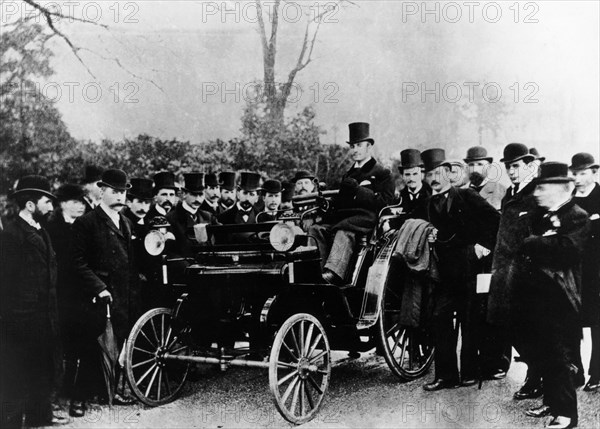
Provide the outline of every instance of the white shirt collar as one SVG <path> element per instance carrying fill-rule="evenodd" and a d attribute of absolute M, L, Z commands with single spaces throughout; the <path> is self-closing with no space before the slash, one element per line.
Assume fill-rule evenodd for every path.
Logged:
<path fill-rule="evenodd" d="M 211 207 L 216 209 L 218 207 L 219 203 L 218 201 L 215 203 L 214 204 L 212 203 L 207 199 L 205 199 L 205 202 Z"/>
<path fill-rule="evenodd" d="M 524 181 L 519 183 L 519 187 L 516 193 L 518 193 L 522 191 L 534 178 L 532 175 L 528 175 L 528 177 Z M 513 187 L 514 189 L 514 184 Z"/>
<path fill-rule="evenodd" d="M 188 212 L 194 215 L 197 213 L 197 209 L 192 208 L 191 206 L 184 201 L 182 201 L 182 207 Z"/>
<path fill-rule="evenodd" d="M 372 157 L 368 157 L 368 158 L 359 163 L 360 162 L 356 162 L 354 165 L 354 168 L 361 168 L 368 162 L 372 159 Z"/>
<path fill-rule="evenodd" d="M 158 204 L 155 204 L 155 208 L 158 213 L 164 216 L 166 216 L 167 212 L 166 211 L 163 207 Z"/>
<path fill-rule="evenodd" d="M 595 182 L 589 187 L 590 188 L 583 191 L 585 192 L 581 193 L 578 190 L 577 192 L 576 190 L 575 197 L 584 198 L 590 195 L 593 190 L 594 190 L 596 186 L 596 182 Z"/>
<path fill-rule="evenodd" d="M 62 214 L 63 218 L 67 224 L 72 224 L 75 220 L 76 219 L 70 216 L 68 216 L 63 210 Z"/>
<path fill-rule="evenodd" d="M 42 229 L 41 228 L 41 225 L 37 222 L 35 221 L 31 215 L 28 217 L 24 216 L 22 212 L 20 212 L 18 216 L 31 226 L 38 230 Z"/>
<path fill-rule="evenodd" d="M 242 207 L 238 201 L 236 204 L 238 208 L 238 210 L 245 213 L 249 213 L 252 210 L 252 206 L 248 209 L 247 210 Z"/>
<path fill-rule="evenodd" d="M 561 202 L 548 210 L 548 212 L 555 212 L 568 203 L 571 199 L 571 197 L 569 197 L 569 198 Z"/>
<path fill-rule="evenodd" d="M 109 207 L 103 202 L 102 203 L 101 201 L 100 206 L 105 213 L 106 213 L 116 226 L 118 229 L 120 226 L 120 221 L 119 212 Z"/>

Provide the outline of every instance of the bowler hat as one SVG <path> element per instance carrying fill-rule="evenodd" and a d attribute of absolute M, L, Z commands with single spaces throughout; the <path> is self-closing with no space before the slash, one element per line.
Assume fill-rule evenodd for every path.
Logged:
<path fill-rule="evenodd" d="M 370 124 L 363 122 L 349 123 L 349 140 L 346 142 L 349 144 L 353 144 L 358 143 L 363 141 L 367 141 L 374 145 L 374 140 L 370 136 Z"/>
<path fill-rule="evenodd" d="M 534 180 L 535 184 L 554 183 L 566 183 L 574 181 L 574 178 L 568 176 L 568 167 L 566 163 L 554 162 L 545 162 L 540 165 L 539 173 L 538 177 Z"/>
<path fill-rule="evenodd" d="M 423 162 L 421 156 L 421 152 L 416 149 L 406 149 L 400 152 L 400 164 L 399 169 L 408 169 L 418 167 L 423 167 Z"/>
<path fill-rule="evenodd" d="M 293 179 L 292 180 L 293 184 L 299 180 L 306 179 L 311 179 L 311 180 L 315 178 L 315 175 L 310 172 L 307 170 L 298 170 L 295 174 Z"/>
<path fill-rule="evenodd" d="M 154 184 L 154 192 L 157 193 L 161 189 L 172 189 L 176 191 L 179 189 L 175 182 L 175 177 L 173 173 L 165 171 L 157 173 L 153 176 Z"/>
<path fill-rule="evenodd" d="M 291 202 L 293 197 L 295 188 L 294 183 L 293 183 L 289 181 L 284 181 L 281 183 L 282 187 L 282 202 Z"/>
<path fill-rule="evenodd" d="M 127 174 L 123 170 L 117 169 L 110 169 L 103 172 L 101 180 L 96 184 L 100 187 L 109 187 L 117 190 L 124 191 L 130 189 L 132 185 L 128 181 Z"/>
<path fill-rule="evenodd" d="M 464 158 L 464 162 L 468 163 L 471 162 L 485 160 L 491 163 L 493 162 L 493 158 L 488 156 L 487 151 L 484 147 L 480 146 L 475 146 L 468 149 L 467 152 L 466 158 Z"/>
<path fill-rule="evenodd" d="M 236 172 L 227 171 L 225 172 L 221 172 L 219 175 L 219 183 L 221 187 L 227 190 L 232 191 L 235 189 L 235 182 Z"/>
<path fill-rule="evenodd" d="M 546 158 L 540 155 L 540 154 L 537 149 L 532 147 L 532 148 L 529 149 L 529 153 L 535 157 L 535 159 L 539 160 L 540 162 L 544 162 Z"/>
<path fill-rule="evenodd" d="M 277 180 L 270 179 L 265 181 L 262 187 L 262 190 L 266 193 L 273 193 L 271 194 L 283 192 L 282 191 L 282 186 L 281 182 Z"/>
<path fill-rule="evenodd" d="M 524 144 L 518 143 L 509 143 L 504 149 L 503 153 L 503 157 L 500 162 L 508 164 L 518 161 L 522 159 L 524 160 L 528 159 L 530 163 L 535 159 L 534 155 L 530 154 L 528 148 Z"/>
<path fill-rule="evenodd" d="M 438 167 L 443 165 L 450 166 L 450 164 L 446 161 L 445 156 L 445 150 L 440 148 L 435 148 L 426 150 L 421 153 L 421 157 L 423 161 L 425 171 L 427 172 L 432 170 Z"/>
<path fill-rule="evenodd" d="M 101 167 L 94 165 L 86 165 L 85 167 L 84 176 L 82 180 L 81 179 L 81 184 L 85 184 L 92 183 L 99 181 L 101 178 L 103 171 Z"/>
<path fill-rule="evenodd" d="M 572 158 L 570 167 L 568 168 L 574 171 L 584 170 L 590 168 L 600 168 L 599 165 L 595 161 L 594 157 L 588 153 L 583 152 L 575 154 Z"/>
<path fill-rule="evenodd" d="M 134 198 L 141 200 L 151 200 L 153 197 L 153 181 L 149 179 L 141 178 L 132 178 L 131 181 L 132 188 L 128 191 L 128 195 Z"/>
<path fill-rule="evenodd" d="M 215 173 L 209 173 L 204 176 L 204 183 L 206 187 L 216 187 L 220 186 L 219 182 Z"/>
<path fill-rule="evenodd" d="M 192 193 L 198 193 L 204 191 L 204 185 L 203 181 L 204 173 L 194 172 L 184 174 L 184 185 L 181 190 Z"/>
<path fill-rule="evenodd" d="M 29 175 L 21 178 L 18 182 L 15 191 L 9 196 L 12 198 L 19 195 L 29 193 L 38 193 L 46 196 L 52 198 L 56 198 L 51 192 L 50 186 L 50 182 L 44 176 L 36 175 Z"/>
<path fill-rule="evenodd" d="M 240 177 L 240 183 L 239 187 L 243 190 L 248 191 L 256 191 L 261 189 L 259 185 L 260 179 L 260 175 L 256 173 L 250 172 L 241 172 Z"/>
<path fill-rule="evenodd" d="M 75 200 L 76 201 L 83 201 L 85 193 L 83 189 L 80 185 L 67 183 L 62 185 L 57 189 L 56 193 L 56 197 L 59 202 L 71 201 Z"/>

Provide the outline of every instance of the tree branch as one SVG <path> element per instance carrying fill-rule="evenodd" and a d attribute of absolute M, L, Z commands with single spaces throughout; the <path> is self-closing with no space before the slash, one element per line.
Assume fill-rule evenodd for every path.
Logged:
<path fill-rule="evenodd" d="M 80 22 L 85 23 L 92 24 L 108 29 L 108 25 L 89 20 L 83 18 L 79 18 L 67 15 L 53 11 L 39 4 L 33 0 L 21 0 L 23 1 L 41 12 L 41 14 L 45 16 L 48 21 L 48 16 L 71 20 Z"/>

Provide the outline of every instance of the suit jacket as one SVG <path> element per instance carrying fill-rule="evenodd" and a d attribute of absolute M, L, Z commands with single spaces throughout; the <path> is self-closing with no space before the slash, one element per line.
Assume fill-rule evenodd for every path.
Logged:
<path fill-rule="evenodd" d="M 216 224 L 217 222 L 215 216 L 210 213 L 198 209 L 196 213 L 196 218 L 184 208 L 182 202 L 179 202 L 175 208 L 168 213 L 167 219 L 171 225 L 171 229 L 176 239 L 175 242 L 174 252 L 181 256 L 188 257 L 193 256 L 195 247 L 200 246 L 195 238 L 194 225 L 201 223 Z"/>
<path fill-rule="evenodd" d="M 238 202 L 228 210 L 222 213 L 217 217 L 218 221 L 222 224 L 243 224 L 256 223 L 256 215 L 260 212 L 253 206 L 247 213 L 239 209 Z M 244 221 L 243 216 L 245 214 L 249 215 L 247 221 Z"/>
<path fill-rule="evenodd" d="M 211 206 L 205 199 L 202 203 L 200 207 L 200 210 L 207 212 L 215 216 L 217 216 L 223 212 L 222 206 L 218 203 L 216 207 Z"/>
<path fill-rule="evenodd" d="M 416 206 L 424 201 L 431 195 L 432 191 L 430 185 L 423 181 L 422 187 L 416 195 L 417 196 L 413 195 L 413 199 L 411 199 L 411 194 L 406 186 L 400 191 L 401 202 L 400 203 L 404 213 L 410 213 Z"/>
<path fill-rule="evenodd" d="M 140 294 L 132 238 L 132 224 L 123 214 L 119 213 L 120 224 L 119 229 L 104 211 L 101 206 L 97 206 L 93 211 L 81 217 L 77 218 L 73 225 L 74 234 L 73 251 L 73 264 L 81 286 L 87 296 L 86 302 L 88 306 L 92 299 L 105 289 L 111 293 L 113 300 L 111 307 L 111 316 L 115 335 L 122 340 L 127 336 L 140 311 Z M 105 307 L 97 309 L 105 314 Z"/>
<path fill-rule="evenodd" d="M 502 206 L 502 201 L 506 194 L 506 188 L 501 184 L 497 182 L 488 181 L 481 189 L 479 193 L 485 200 L 497 210 L 500 210 Z"/>

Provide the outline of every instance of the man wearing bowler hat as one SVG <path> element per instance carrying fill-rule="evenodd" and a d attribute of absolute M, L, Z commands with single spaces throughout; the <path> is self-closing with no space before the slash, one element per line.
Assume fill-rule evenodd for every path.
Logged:
<path fill-rule="evenodd" d="M 163 171 L 158 173 L 153 176 L 154 186 L 154 196 L 155 201 L 148 212 L 148 220 L 152 219 L 156 216 L 165 216 L 177 204 L 177 192 L 179 189 L 175 182 L 175 175 L 170 172 Z"/>
<path fill-rule="evenodd" d="M 531 231 L 519 247 L 522 280 L 518 287 L 519 299 L 522 304 L 519 308 L 531 349 L 528 358 L 542 374 L 544 405 L 528 410 L 526 414 L 537 417 L 552 415 L 553 419 L 546 427 L 559 429 L 576 426 L 578 421 L 576 386 L 582 375 L 579 368 L 582 331 L 580 322 L 581 304 L 581 267 L 584 245 L 590 230 L 590 223 L 587 213 L 572 201 L 573 178 L 568 176 L 568 166 L 554 161 L 541 164 L 538 178 L 534 180 L 534 196 L 537 206 L 532 214 Z"/>
<path fill-rule="evenodd" d="M 333 202 L 335 210 L 328 214 L 321 224 L 316 224 L 309 227 L 309 234 L 315 237 L 321 255 L 324 281 L 331 284 L 341 285 L 345 283 L 347 275 L 349 263 L 355 249 L 357 234 L 369 234 L 376 225 L 378 212 L 384 207 L 392 203 L 394 196 L 394 184 L 392 180 L 390 171 L 379 165 L 372 155 L 374 140 L 370 135 L 368 123 L 359 122 L 349 124 L 349 137 L 350 154 L 354 162 L 353 166 L 343 177 L 339 192 Z"/>
<path fill-rule="evenodd" d="M 262 189 L 265 207 L 264 211 L 260 212 L 257 216 L 257 223 L 277 220 L 279 213 L 278 211 L 280 207 L 282 199 L 282 184 L 277 180 L 269 179 L 264 182 Z"/>
<path fill-rule="evenodd" d="M 84 198 L 85 208 L 85 214 L 91 211 L 100 203 L 101 195 L 100 189 L 97 185 L 97 183 L 101 178 L 103 169 L 95 165 L 86 165 L 83 179 L 81 181 L 81 185 L 83 186 L 85 194 Z"/>
<path fill-rule="evenodd" d="M 500 211 L 502 199 L 506 192 L 506 188 L 498 182 L 501 176 L 497 176 L 495 181 L 491 181 L 488 176 L 492 167 L 493 158 L 488 156 L 487 151 L 483 146 L 476 146 L 468 149 L 466 157 L 464 160 L 468 167 L 468 186 L 476 191 L 491 205 Z"/>
<path fill-rule="evenodd" d="M 401 199 L 400 204 L 404 213 L 410 213 L 417 204 L 425 200 L 431 193 L 431 187 L 424 181 L 423 166 L 420 150 L 414 149 L 407 149 L 400 152 L 401 159 L 399 169 L 405 186 L 400 192 Z"/>
<path fill-rule="evenodd" d="M 0 347 L 0 373 L 1 427 L 21 428 L 23 415 L 27 426 L 39 426 L 66 423 L 66 418 L 53 414 L 51 396 L 59 377 L 62 363 L 58 325 L 57 295 L 56 291 L 57 269 L 56 256 L 47 231 L 40 225 L 45 215 L 53 209 L 54 196 L 50 191 L 50 184 L 44 176 L 31 175 L 20 178 L 15 190 L 9 197 L 16 202 L 19 210 L 18 216 L 6 224 L 0 238 L 0 325 L 2 340 Z"/>
<path fill-rule="evenodd" d="M 219 202 L 220 214 L 232 207 L 236 201 L 236 187 L 235 183 L 236 177 L 236 173 L 229 171 L 219 173 L 220 197 Z"/>
<path fill-rule="evenodd" d="M 589 326 L 591 331 L 592 349 L 589 367 L 589 379 L 583 389 L 585 391 L 593 391 L 600 390 L 600 186 L 597 182 L 599 165 L 591 154 L 582 152 L 575 154 L 569 167 L 575 181 L 575 191 L 573 201 L 588 213 L 591 225 L 591 233 L 585 247 L 582 276 L 582 314 L 583 326 Z"/>
<path fill-rule="evenodd" d="M 298 170 L 295 174 L 292 181 L 295 185 L 295 194 L 300 195 L 312 193 L 315 191 L 315 185 L 314 181 L 315 177 L 312 173 L 307 170 Z"/>
<path fill-rule="evenodd" d="M 530 153 L 526 145 L 519 143 L 510 143 L 504 149 L 503 158 L 499 161 L 504 163 L 507 173 L 512 184 L 507 190 L 505 195 L 501 203 L 501 209 L 503 209 L 505 204 L 519 194 L 523 196 L 532 194 L 534 187 L 531 182 L 537 175 L 538 165 L 535 163 L 536 157 Z"/>
<path fill-rule="evenodd" d="M 201 210 L 200 208 L 204 200 L 204 174 L 198 172 L 184 173 L 184 187 L 182 187 L 182 199 L 177 205 L 166 217 L 171 226 L 172 231 L 175 237 L 175 252 L 182 256 L 192 256 L 194 253 L 194 248 L 199 245 L 193 226 L 203 223 L 210 224 L 215 224 L 216 220 L 215 216 L 208 212 Z"/>
<path fill-rule="evenodd" d="M 126 205 L 126 192 L 132 187 L 125 172 L 117 169 L 109 169 L 104 172 L 98 184 L 102 191 L 101 203 L 91 212 L 77 219 L 74 224 L 73 265 L 84 294 L 84 304 L 89 310 L 90 319 L 97 316 L 100 320 L 105 320 L 107 310 L 106 305 L 110 305 L 111 319 L 117 344 L 122 346 L 139 314 L 141 306 L 138 276 L 134 260 L 133 227 L 130 220 L 120 212 Z M 81 359 L 80 375 L 77 381 L 76 392 L 78 403 L 73 407 L 76 414 L 82 415 L 86 408 L 85 401 L 98 390 L 98 382 L 95 376 L 98 372 L 99 359 L 96 339 L 102 332 L 104 324 L 95 324 L 89 329 L 86 349 L 87 357 Z M 131 399 L 123 397 L 121 392 L 115 396 L 116 403 L 130 403 Z M 123 371 L 118 369 L 119 377 L 124 377 Z"/>
<path fill-rule="evenodd" d="M 216 173 L 209 173 L 204 176 L 204 183 L 205 187 L 204 192 L 204 200 L 200 208 L 202 210 L 210 213 L 215 216 L 219 215 L 223 210 L 219 203 L 221 196 L 221 191 L 219 182 Z"/>
<path fill-rule="evenodd" d="M 429 239 L 439 259 L 438 266 L 441 281 L 435 285 L 433 291 L 433 330 L 435 350 L 435 379 L 424 386 L 424 390 L 431 391 L 455 387 L 460 384 L 467 387 L 476 383 L 478 365 L 477 354 L 471 308 L 475 302 L 475 277 L 477 273 L 471 268 L 473 262 L 486 256 L 493 248 L 500 214 L 473 190 L 453 187 L 450 181 L 450 167 L 443 149 L 428 149 L 421 154 L 426 172 L 426 179 L 431 185 L 433 193 L 424 204 L 420 205 L 412 212 L 411 217 L 424 219 L 432 224 L 435 228 Z M 462 334 L 461 363 L 461 373 L 459 378 L 456 350 L 457 346 L 457 330 L 452 326 L 455 312 Z"/>
<path fill-rule="evenodd" d="M 260 189 L 260 174 L 249 172 L 241 172 L 240 177 L 240 184 L 237 193 L 237 201 L 233 207 L 222 213 L 217 217 L 219 222 L 223 224 L 243 224 L 256 223 L 256 216 L 258 212 L 255 207 L 258 200 L 258 193 Z"/>

